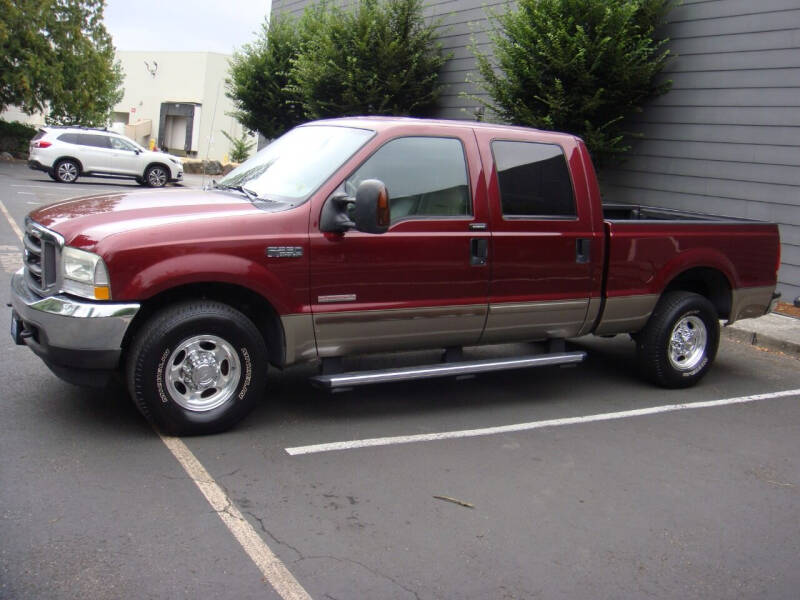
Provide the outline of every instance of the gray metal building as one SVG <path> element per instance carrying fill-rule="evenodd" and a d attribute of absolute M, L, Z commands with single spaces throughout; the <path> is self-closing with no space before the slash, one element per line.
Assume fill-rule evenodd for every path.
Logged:
<path fill-rule="evenodd" d="M 648 105 L 635 124 L 646 137 L 636 143 L 629 159 L 621 167 L 601 173 L 604 196 L 615 201 L 648 204 L 780 223 L 783 244 L 779 286 L 787 302 L 800 295 L 800 0 L 686 0 L 671 12 L 664 34 L 670 38 L 670 47 L 676 55 L 665 76 L 673 81 L 672 91 Z M 440 38 L 445 48 L 454 54 L 442 76 L 449 86 L 442 99 L 439 117 L 474 120 L 477 102 L 461 94 L 478 92 L 466 81 L 471 73 L 475 76 L 475 61 L 469 46 L 472 39 L 482 51 L 489 51 L 487 11 L 504 11 L 509 3 L 480 0 L 430 0 L 425 14 L 441 19 Z M 299 15 L 312 0 L 273 0 L 273 12 Z"/>

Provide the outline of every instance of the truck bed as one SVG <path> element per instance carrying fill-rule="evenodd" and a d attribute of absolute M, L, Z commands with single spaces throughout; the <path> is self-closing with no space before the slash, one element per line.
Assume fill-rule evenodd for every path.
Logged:
<path fill-rule="evenodd" d="M 716 216 L 679 210 L 620 203 L 603 203 L 603 213 L 604 219 L 612 222 L 631 221 L 683 222 L 734 223 L 738 224 L 754 222 L 746 219 Z"/>

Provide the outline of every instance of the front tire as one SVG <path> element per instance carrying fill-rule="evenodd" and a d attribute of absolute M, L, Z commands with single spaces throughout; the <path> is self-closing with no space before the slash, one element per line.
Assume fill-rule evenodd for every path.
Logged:
<path fill-rule="evenodd" d="M 149 187 L 164 187 L 169 179 L 169 173 L 166 168 L 160 165 L 153 165 L 146 170 L 144 176 L 144 180 Z"/>
<path fill-rule="evenodd" d="M 71 159 L 62 159 L 55 164 L 54 171 L 55 179 L 62 183 L 73 183 L 77 180 L 80 173 L 80 165 L 75 161 Z"/>
<path fill-rule="evenodd" d="M 135 336 L 127 361 L 127 381 L 130 394 L 140 412 L 163 432 L 174 435 L 193 435 L 215 433 L 228 429 L 252 411 L 260 398 L 266 381 L 267 351 L 263 338 L 253 322 L 242 313 L 225 304 L 211 301 L 195 301 L 181 303 L 165 309 L 153 316 Z"/>
<path fill-rule="evenodd" d="M 664 295 L 659 301 L 645 328 L 636 336 L 639 368 L 645 378 L 665 388 L 685 388 L 696 384 L 709 370 L 717 353 L 720 335 L 718 315 L 713 305 L 704 297 L 690 292 L 671 292 Z"/>

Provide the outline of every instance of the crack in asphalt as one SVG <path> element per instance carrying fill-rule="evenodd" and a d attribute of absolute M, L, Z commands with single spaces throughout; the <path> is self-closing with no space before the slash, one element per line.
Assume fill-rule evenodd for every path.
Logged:
<path fill-rule="evenodd" d="M 368 566 L 354 559 L 340 557 L 329 555 L 316 555 L 314 556 L 301 557 L 301 559 L 294 562 L 299 562 L 303 560 L 322 559 L 328 559 L 343 562 L 348 562 L 359 566 L 371 573 L 390 582 L 397 587 L 410 594 L 417 600 L 421 600 L 419 594 L 415 591 L 405 586 L 392 577 Z"/>
<path fill-rule="evenodd" d="M 296 560 L 301 560 L 305 557 L 300 550 L 288 543 L 276 537 L 271 531 L 267 529 L 264 523 L 263 518 L 259 517 L 252 512 L 247 511 L 244 513 L 250 516 L 258 522 L 262 531 L 271 538 L 274 542 L 291 550 L 297 554 L 299 558 Z"/>

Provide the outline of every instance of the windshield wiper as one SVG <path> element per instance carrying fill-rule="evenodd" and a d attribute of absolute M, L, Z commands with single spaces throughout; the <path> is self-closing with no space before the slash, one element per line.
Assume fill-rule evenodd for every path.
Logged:
<path fill-rule="evenodd" d="M 229 190 L 237 191 L 247 196 L 250 201 L 259 199 L 259 195 L 254 191 L 242 185 L 224 185 L 216 184 L 215 187 L 216 189 Z"/>

